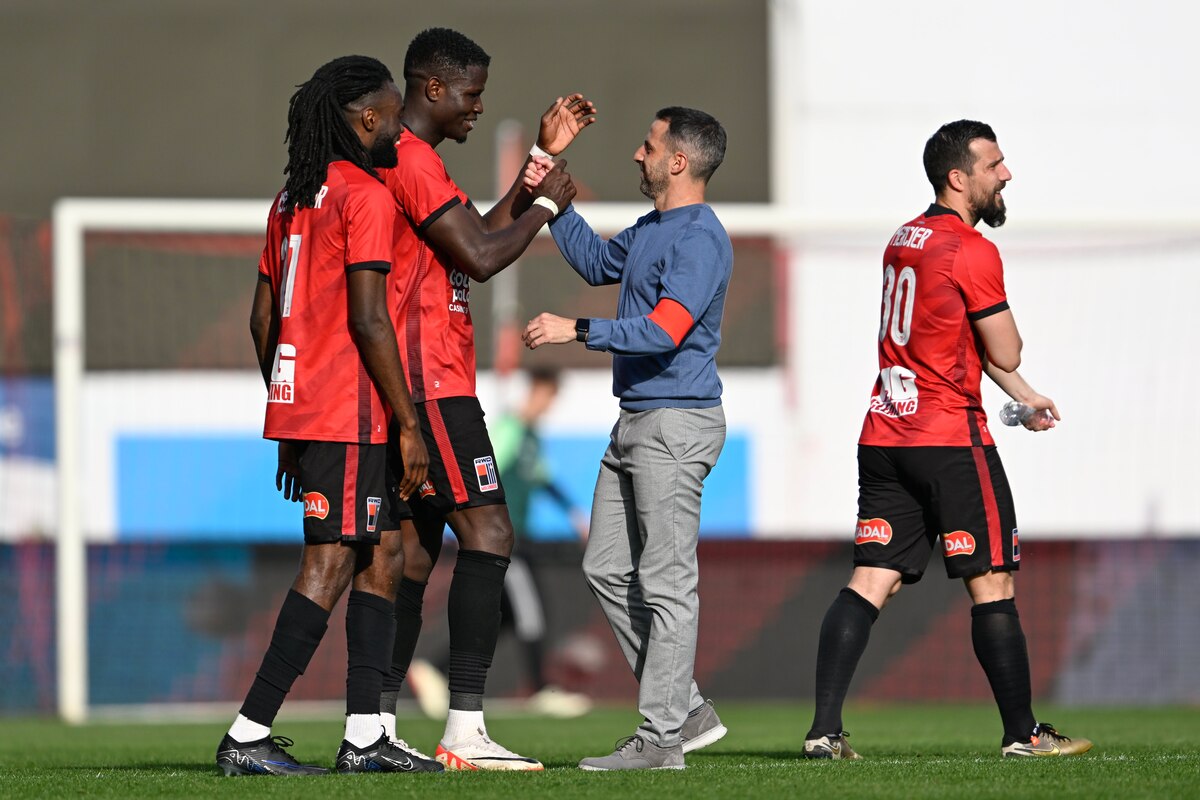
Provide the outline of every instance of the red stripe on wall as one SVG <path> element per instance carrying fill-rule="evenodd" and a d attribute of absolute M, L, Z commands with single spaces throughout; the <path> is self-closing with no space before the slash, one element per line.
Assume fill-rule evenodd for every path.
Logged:
<path fill-rule="evenodd" d="M 978 474 L 985 512 L 992 567 L 1004 566 L 1003 547 L 1000 528 L 998 506 L 985 453 L 983 447 L 975 446 L 972 451 Z"/>
<path fill-rule="evenodd" d="M 454 498 L 456 503 L 465 503 L 468 499 L 467 490 L 437 401 L 426 401 L 425 407 L 430 424 L 446 474 L 450 483 Z"/>
<path fill-rule="evenodd" d="M 359 466 L 359 445 L 346 444 L 345 456 L 344 481 L 342 503 L 342 536 L 347 537 L 356 536 L 357 532 L 356 518 L 357 506 L 357 478 Z"/>

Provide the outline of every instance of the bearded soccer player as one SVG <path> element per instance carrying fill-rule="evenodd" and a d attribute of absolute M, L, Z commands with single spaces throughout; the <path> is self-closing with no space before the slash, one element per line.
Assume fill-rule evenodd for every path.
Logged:
<path fill-rule="evenodd" d="M 290 500 L 304 499 L 304 546 L 298 574 L 282 605 L 269 647 L 240 712 L 218 749 L 215 759 L 226 775 L 312 775 L 329 770 L 299 763 L 285 750 L 292 740 L 271 735 L 271 725 L 295 679 L 303 673 L 324 634 L 332 608 L 349 586 L 346 622 L 348 657 L 346 732 L 335 761 L 338 772 L 444 771 L 440 764 L 390 739 L 383 729 L 377 700 L 390 660 L 395 590 L 402 563 L 401 520 L 412 515 L 404 501 L 426 477 L 428 458 L 404 376 L 386 299 L 396 207 L 375 168 L 394 166 L 403 100 L 386 66 L 374 59 L 351 55 L 323 65 L 293 96 L 289 107 L 287 183 L 272 206 L 251 317 L 251 331 L 268 392 L 264 437 L 280 441 L 277 486 Z M 386 404 L 395 414 L 401 463 L 389 462 Z"/>
<path fill-rule="evenodd" d="M 899 228 L 884 252 L 882 310 L 879 338 L 879 372 L 859 442 L 859 509 L 852 577 L 828 610 L 821 627 L 817 663 L 815 716 L 803 747 L 806 758 L 858 759 L 842 726 L 842 708 L 852 676 L 882 607 L 903 585 L 919 581 L 940 538 L 948 577 L 963 580 L 972 601 L 971 634 L 975 653 L 989 681 L 1003 723 L 1002 756 L 1010 757 L 1068 756 L 1088 751 L 1093 743 L 1060 735 L 1051 724 L 1036 721 L 1032 708 L 1029 657 L 1015 602 L 1014 574 L 1020 564 L 1017 524 L 1010 490 L 982 408 L 980 382 L 984 373 L 1011 397 L 1038 410 L 1024 425 L 1034 431 L 1050 429 L 1061 416 L 1052 400 L 1034 391 L 1017 372 L 1023 345 L 1006 297 L 1002 264 L 997 248 L 974 229 L 979 220 L 994 228 L 1004 223 L 1006 210 L 1001 191 L 1012 177 L 989 125 L 964 119 L 942 126 L 925 144 L 924 166 L 937 198 L 924 213 Z"/>
<path fill-rule="evenodd" d="M 449 679 L 450 703 L 445 731 L 434 756 L 450 770 L 542 770 L 541 763 L 500 746 L 489 737 L 482 712 L 485 684 L 498 638 L 503 585 L 513 546 L 513 530 L 475 387 L 476 364 L 470 306 L 470 282 L 485 281 L 518 258 L 542 226 L 570 202 L 576 191 L 560 163 L 534 192 L 519 182 L 483 217 L 448 174 L 436 147 L 447 139 L 464 143 L 480 114 L 490 58 L 477 44 L 457 31 L 434 27 L 415 36 L 406 53 L 404 130 L 397 145 L 398 165 L 386 173 L 387 184 L 400 207 L 393 263 L 411 280 L 398 283 L 391 301 L 417 411 L 430 454 L 429 477 L 413 506 L 417 533 L 405 536 L 405 568 L 396 601 L 396 633 L 392 672 L 380 701 L 386 725 L 393 723 L 398 690 L 410 664 L 419 634 L 424 588 L 440 552 L 444 527 L 448 523 L 460 543 L 448 603 L 450 634 Z M 592 104 L 576 94 L 557 100 L 543 117 L 538 143 L 554 155 L 595 118 Z"/>

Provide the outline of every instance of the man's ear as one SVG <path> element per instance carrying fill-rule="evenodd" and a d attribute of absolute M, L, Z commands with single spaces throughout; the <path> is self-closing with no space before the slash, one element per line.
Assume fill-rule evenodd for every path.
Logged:
<path fill-rule="evenodd" d="M 380 122 L 381 116 L 374 106 L 367 106 L 360 111 L 359 118 L 363 130 L 369 133 L 373 131 Z"/>
<path fill-rule="evenodd" d="M 432 76 L 427 79 L 424 85 L 424 95 L 429 102 L 436 102 L 446 90 L 446 86 L 438 76 Z"/>
<path fill-rule="evenodd" d="M 947 175 L 948 186 L 954 190 L 960 192 L 966 191 L 966 173 L 958 169 L 951 169 Z"/>
<path fill-rule="evenodd" d="M 679 175 L 685 173 L 688 167 L 688 159 L 687 154 L 681 151 L 677 151 L 671 157 L 669 164 L 669 170 L 671 175 Z"/>

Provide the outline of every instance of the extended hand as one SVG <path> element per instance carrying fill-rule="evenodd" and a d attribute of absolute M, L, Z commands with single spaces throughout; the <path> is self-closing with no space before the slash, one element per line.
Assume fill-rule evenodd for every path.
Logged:
<path fill-rule="evenodd" d="M 543 179 L 555 166 L 555 162 L 551 159 L 539 156 L 531 156 L 529 161 L 523 174 L 523 185 L 532 192 L 532 191 L 538 187 Z"/>
<path fill-rule="evenodd" d="M 281 440 L 278 444 L 278 462 L 276 478 L 276 485 L 286 499 L 295 502 L 302 498 L 303 493 L 299 475 L 299 449 L 295 442 Z"/>
<path fill-rule="evenodd" d="M 541 117 L 538 145 L 541 149 L 553 156 L 560 154 L 573 140 L 578 133 L 596 120 L 596 110 L 594 104 L 578 92 L 564 97 L 559 97 Z"/>
<path fill-rule="evenodd" d="M 1022 423 L 1026 429 L 1037 432 L 1051 429 L 1061 420 L 1061 416 L 1053 400 L 1045 396 L 1037 395 L 1035 397 L 1025 400 L 1026 404 L 1035 409 L 1037 413 L 1031 414 L 1029 418 Z"/>
<path fill-rule="evenodd" d="M 545 174 L 534 193 L 535 196 L 544 196 L 555 202 L 559 209 L 565 209 L 570 203 L 577 192 L 570 176 L 565 169 L 567 161 L 559 160 L 554 163 L 554 167 Z"/>
<path fill-rule="evenodd" d="M 407 500 L 413 495 L 426 480 L 428 474 L 429 456 L 419 426 L 409 429 L 401 428 L 399 436 L 399 448 L 404 471 L 399 487 L 399 493 L 402 499 Z"/>
<path fill-rule="evenodd" d="M 529 322 L 522 335 L 522 339 L 526 346 L 532 350 L 542 345 L 563 343 L 574 341 L 576 337 L 575 320 L 561 317 L 547 313 L 542 313 Z"/>

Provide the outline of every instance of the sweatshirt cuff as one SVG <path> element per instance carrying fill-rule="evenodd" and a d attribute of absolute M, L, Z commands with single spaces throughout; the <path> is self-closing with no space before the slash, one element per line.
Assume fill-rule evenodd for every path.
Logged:
<path fill-rule="evenodd" d="M 611 342 L 614 320 L 608 319 L 600 319 L 592 318 L 590 322 L 587 341 L 585 345 L 588 350 L 606 351 Z"/>

